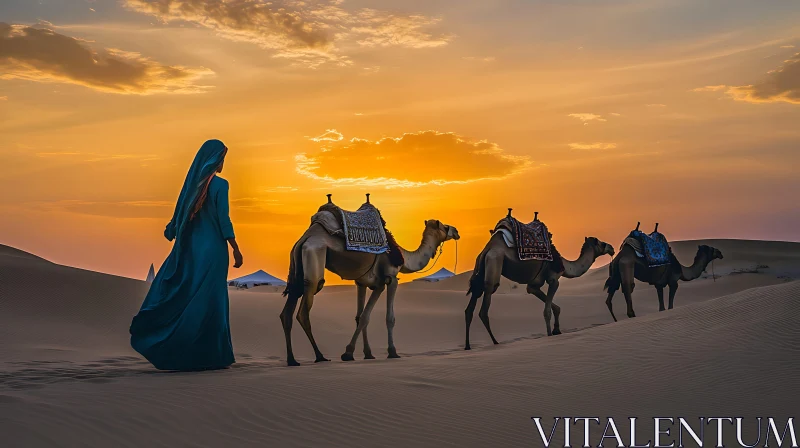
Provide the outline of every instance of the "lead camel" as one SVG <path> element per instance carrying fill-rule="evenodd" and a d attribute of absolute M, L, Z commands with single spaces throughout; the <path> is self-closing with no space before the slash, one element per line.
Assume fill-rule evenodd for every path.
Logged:
<path fill-rule="evenodd" d="M 393 305 L 398 284 L 397 273 L 412 273 L 423 269 L 434 256 L 438 247 L 447 240 L 460 238 L 456 228 L 436 220 L 425 220 L 421 244 L 416 250 L 410 251 L 398 246 L 403 258 L 402 265 L 397 266 L 392 263 L 390 255 L 385 253 L 377 255 L 363 252 L 346 250 L 344 237 L 331 234 L 325 227 L 312 219 L 312 224 L 295 244 L 291 252 L 289 275 L 286 291 L 287 300 L 280 317 L 285 334 L 288 366 L 299 366 L 293 355 L 291 336 L 292 316 L 297 306 L 298 300 L 302 298 L 296 318 L 305 332 L 315 352 L 316 362 L 327 361 L 317 346 L 311 329 L 310 314 L 316 294 L 320 292 L 325 282 L 324 275 L 326 269 L 345 279 L 355 281 L 357 288 L 357 311 L 356 316 L 357 328 L 341 359 L 351 362 L 359 334 L 363 332 L 364 354 L 365 359 L 373 359 L 366 332 L 372 309 L 383 292 L 387 291 L 387 303 L 386 322 L 388 333 L 388 358 L 399 358 L 394 342 L 393 333 L 395 318 Z M 372 291 L 365 305 L 367 289 Z M 329 220 L 331 226 L 336 226 L 335 222 Z"/>

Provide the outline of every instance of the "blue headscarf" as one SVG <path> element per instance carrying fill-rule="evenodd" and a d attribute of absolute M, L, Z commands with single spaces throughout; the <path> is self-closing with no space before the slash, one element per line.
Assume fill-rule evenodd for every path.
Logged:
<path fill-rule="evenodd" d="M 164 235 L 169 241 L 175 240 L 175 246 L 173 250 L 180 252 L 184 233 L 189 223 L 202 206 L 206 199 L 209 184 L 224 160 L 227 150 L 226 146 L 220 140 L 208 140 L 199 149 L 187 174 L 177 202 L 172 219 L 165 228 Z M 176 270 L 177 257 L 169 257 L 167 263 L 164 280 L 169 281 L 173 276 Z M 168 262 L 173 259 L 173 263 Z"/>
<path fill-rule="evenodd" d="M 227 149 L 220 140 L 208 140 L 201 147 L 197 153 L 186 177 L 177 202 L 172 219 L 165 228 L 164 236 L 170 241 L 181 236 L 185 227 L 205 201 L 209 182 L 214 176 L 224 160 Z"/>

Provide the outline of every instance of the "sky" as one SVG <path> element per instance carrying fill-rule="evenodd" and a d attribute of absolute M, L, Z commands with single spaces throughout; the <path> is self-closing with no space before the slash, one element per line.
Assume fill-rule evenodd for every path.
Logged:
<path fill-rule="evenodd" d="M 151 262 L 160 266 L 172 246 L 162 236 L 192 157 L 206 139 L 219 138 L 230 148 L 222 176 L 230 181 L 231 215 L 246 264 L 231 277 L 262 269 L 283 278 L 288 270 L 289 251 L 329 192 L 342 208 L 357 209 L 368 192 L 402 246 L 416 249 L 427 218 L 457 227 L 462 240 L 446 243 L 437 268 L 470 270 L 496 222 L 512 207 L 515 217 L 528 222 L 537 211 L 563 256 L 574 260 L 586 236 L 595 236 L 617 247 L 638 221 L 649 232 L 656 221 L 669 240 L 728 238 L 800 241 L 800 0 L 406 0 L 402 1 L 330 0 L 3 0 L 0 7 L 0 197 L 0 241 L 65 265 L 143 279 Z"/>

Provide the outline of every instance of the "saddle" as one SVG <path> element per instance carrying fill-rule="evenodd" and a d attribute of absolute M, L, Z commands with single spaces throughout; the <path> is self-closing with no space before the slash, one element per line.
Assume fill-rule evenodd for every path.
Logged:
<path fill-rule="evenodd" d="M 312 224 L 319 223 L 330 235 L 341 236 L 345 239 L 346 250 L 377 254 L 387 253 L 390 262 L 394 267 L 402 266 L 404 262 L 403 256 L 399 246 L 393 236 L 388 230 L 379 210 L 369 202 L 369 194 L 367 194 L 367 200 L 357 211 L 347 211 L 332 203 L 330 194 L 328 194 L 328 203 L 321 206 L 318 211 L 312 218 Z"/>
<path fill-rule="evenodd" d="M 560 255 L 551 241 L 552 236 L 544 223 L 538 220 L 538 212 L 536 212 L 534 220 L 526 224 L 511 216 L 511 208 L 509 214 L 498 222 L 492 233 L 498 232 L 502 234 L 507 246 L 515 248 L 520 261 L 535 260 L 554 262 L 552 268 L 557 272 L 562 272 L 564 268 Z"/>
<path fill-rule="evenodd" d="M 621 248 L 627 245 L 634 249 L 636 255 L 644 260 L 649 267 L 655 267 L 667 265 L 671 263 L 674 257 L 665 236 L 657 231 L 658 227 L 658 222 L 653 232 L 649 235 L 639 230 L 639 222 L 636 229 L 632 231 L 624 241 Z"/>

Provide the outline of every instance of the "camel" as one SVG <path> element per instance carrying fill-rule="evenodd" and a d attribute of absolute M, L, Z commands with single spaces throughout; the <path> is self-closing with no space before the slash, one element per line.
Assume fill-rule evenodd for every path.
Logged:
<path fill-rule="evenodd" d="M 559 321 L 560 307 L 552 302 L 559 285 L 559 280 L 562 276 L 566 278 L 574 278 L 579 277 L 588 271 L 596 259 L 607 254 L 613 256 L 614 250 L 612 246 L 593 237 L 586 237 L 579 256 L 574 262 L 559 256 L 564 269 L 557 273 L 556 262 L 537 260 L 521 261 L 515 249 L 507 246 L 500 232 L 493 232 L 492 236 L 483 250 L 478 256 L 467 294 L 473 294 L 465 311 L 466 331 L 465 350 L 470 350 L 470 327 L 478 298 L 483 294 L 483 300 L 479 315 L 491 338 L 493 344 L 498 344 L 491 330 L 488 313 L 492 297 L 499 286 L 501 276 L 517 283 L 527 285 L 527 292 L 539 298 L 545 305 L 543 313 L 548 336 L 561 334 Z M 556 315 L 553 329 L 551 330 L 551 314 Z M 540 289 L 547 282 L 548 288 L 547 295 Z"/>
<path fill-rule="evenodd" d="M 609 266 L 609 277 L 605 283 L 604 289 L 608 291 L 606 302 L 608 308 L 615 322 L 617 321 L 612 306 L 612 299 L 615 293 L 621 286 L 627 305 L 627 317 L 632 318 L 636 316 L 632 306 L 632 293 L 635 285 L 634 279 L 653 285 L 657 291 L 659 303 L 659 311 L 665 311 L 663 293 L 665 285 L 669 287 L 669 299 L 668 308 L 672 310 L 679 280 L 690 281 L 699 277 L 714 259 L 722 259 L 723 255 L 718 249 L 705 245 L 699 245 L 693 264 L 687 267 L 680 264 L 676 258 L 670 253 L 671 260 L 669 264 L 661 266 L 649 267 L 643 259 L 637 256 L 634 249 L 625 243 L 619 253 L 612 261 Z"/>
<path fill-rule="evenodd" d="M 313 223 L 295 244 L 291 252 L 289 282 L 286 291 L 287 300 L 280 317 L 285 334 L 288 366 L 300 365 L 294 358 L 291 339 L 292 317 L 298 301 L 302 297 L 296 318 L 308 337 L 316 356 L 315 362 L 330 361 L 323 356 L 314 339 L 311 328 L 310 313 L 315 295 L 321 291 L 325 282 L 324 273 L 326 269 L 345 279 L 354 281 L 357 287 L 357 297 L 356 330 L 341 359 L 345 361 L 352 361 L 358 336 L 363 333 L 364 359 L 373 359 L 366 332 L 372 309 L 385 289 L 387 293 L 386 323 L 388 332 L 388 358 L 399 358 L 393 339 L 395 320 L 393 305 L 398 284 L 397 273 L 412 273 L 422 270 L 436 254 L 437 249 L 446 241 L 460 239 L 457 228 L 442 223 L 438 220 L 425 220 L 421 245 L 413 252 L 400 247 L 403 257 L 402 266 L 394 266 L 386 253 L 377 255 L 363 252 L 347 251 L 343 236 L 332 236 L 320 223 Z M 365 305 L 367 287 L 373 291 Z"/>

